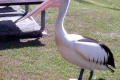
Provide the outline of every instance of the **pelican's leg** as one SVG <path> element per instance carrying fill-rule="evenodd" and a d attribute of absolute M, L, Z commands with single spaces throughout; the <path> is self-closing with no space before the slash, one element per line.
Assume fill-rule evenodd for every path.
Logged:
<path fill-rule="evenodd" d="M 83 76 L 84 69 L 81 68 L 80 74 L 78 80 L 82 80 L 82 76 Z"/>
<path fill-rule="evenodd" d="M 90 76 L 88 80 L 91 80 L 93 75 L 94 71 L 91 71 L 90 74 Z"/>

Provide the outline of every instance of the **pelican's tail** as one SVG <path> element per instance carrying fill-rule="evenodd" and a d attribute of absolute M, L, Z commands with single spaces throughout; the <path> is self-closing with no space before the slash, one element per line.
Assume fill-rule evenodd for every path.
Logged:
<path fill-rule="evenodd" d="M 106 66 L 113 74 L 114 72 L 114 70 L 107 66 Z"/>

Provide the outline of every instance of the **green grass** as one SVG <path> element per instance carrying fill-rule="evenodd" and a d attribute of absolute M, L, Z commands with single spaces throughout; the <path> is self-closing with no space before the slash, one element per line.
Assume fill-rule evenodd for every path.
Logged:
<path fill-rule="evenodd" d="M 55 9 L 47 9 L 46 12 L 46 29 L 49 35 L 42 38 L 38 41 L 35 41 L 27 43 L 16 43 L 18 42 L 0 44 L 0 80 L 68 80 L 68 78 L 77 78 L 79 74 L 80 68 L 76 66 L 69 63 L 62 58 L 58 52 L 55 44 L 54 33 L 54 25 L 58 10 L 59 9 L 53 8 Z M 68 12 L 66 16 L 64 26 L 65 24 L 65 29 L 70 33 L 74 33 L 83 35 L 94 38 L 102 43 L 106 44 L 110 48 L 113 53 L 115 60 L 116 67 L 115 72 L 116 73 L 112 73 L 109 71 L 105 71 L 95 70 L 95 72 L 94 76 L 96 76 L 96 80 L 100 79 L 103 80 L 107 78 L 111 80 L 120 80 L 120 21 L 120 4 L 119 6 L 120 1 L 118 0 L 71 0 L 71 1 Z M 40 24 L 40 14 L 38 14 L 34 16 L 35 20 Z M 84 79 L 87 79 L 89 75 L 89 70 L 86 70 L 84 74 Z M 36 6 L 31 6 L 31 10 L 32 8 Z"/>

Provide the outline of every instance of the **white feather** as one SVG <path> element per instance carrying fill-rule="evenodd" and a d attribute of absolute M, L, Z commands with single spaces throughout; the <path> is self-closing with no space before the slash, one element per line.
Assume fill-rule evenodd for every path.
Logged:
<path fill-rule="evenodd" d="M 83 56 L 87 59 L 91 61 L 93 61 L 94 58 L 94 62 L 98 62 L 100 65 L 101 62 L 104 63 L 104 59 L 105 57 L 105 62 L 107 62 L 108 58 L 108 56 L 104 49 L 102 49 L 100 45 L 96 43 L 88 42 L 76 42 L 74 46 L 75 49 L 77 53 Z"/>

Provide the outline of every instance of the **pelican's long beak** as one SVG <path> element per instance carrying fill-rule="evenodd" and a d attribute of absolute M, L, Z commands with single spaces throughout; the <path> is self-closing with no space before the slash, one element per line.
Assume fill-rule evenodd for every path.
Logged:
<path fill-rule="evenodd" d="M 39 5 L 33 10 L 29 13 L 27 13 L 29 14 L 23 17 L 23 18 L 18 21 L 18 22 L 22 21 L 31 16 L 37 14 L 37 13 L 42 11 L 46 9 L 46 8 L 53 7 L 60 7 L 61 5 L 61 4 L 60 0 L 46 0 L 41 4 Z"/>

